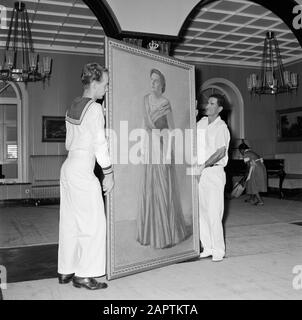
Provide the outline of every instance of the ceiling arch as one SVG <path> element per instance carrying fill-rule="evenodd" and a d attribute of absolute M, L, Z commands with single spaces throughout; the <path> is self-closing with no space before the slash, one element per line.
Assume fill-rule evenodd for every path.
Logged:
<path fill-rule="evenodd" d="M 295 15 L 293 13 L 293 8 L 298 5 L 298 1 L 294 0 L 279 1 L 273 0 L 246 0 L 251 2 L 262 6 L 266 8 L 272 12 L 282 20 L 294 34 L 302 47 L 302 33 L 301 29 L 295 29 L 293 26 L 293 20 Z M 196 8 L 198 8 L 202 5 L 203 6 L 215 2 L 222 0 L 200 0 L 199 2 L 191 11 L 183 25 L 179 31 L 179 35 L 181 35 L 188 22 L 192 17 L 192 16 L 196 15 Z"/>
<path fill-rule="evenodd" d="M 96 16 L 104 29 L 106 35 L 115 38 L 121 38 L 128 34 L 132 34 L 128 30 L 124 30 L 117 19 L 117 15 L 106 0 L 83 0 Z M 293 20 L 294 16 L 293 12 L 293 8 L 298 4 L 296 0 L 277 1 L 275 0 L 247 0 L 262 6 L 266 8 L 278 16 L 288 27 L 295 35 L 301 46 L 302 46 L 302 33 L 300 29 L 295 29 L 293 26 Z M 196 8 L 217 1 L 222 1 L 220 0 L 201 0 L 197 2 L 193 0 L 189 5 L 193 5 L 192 9 L 185 19 L 179 30 L 177 35 L 174 37 L 179 37 L 182 33 L 184 28 L 187 26 L 187 22 L 196 14 Z M 142 27 L 138 24 L 135 32 L 143 36 Z M 166 25 L 164 25 L 162 30 L 161 35 L 166 35 Z M 160 34 L 153 34 L 153 37 L 161 37 Z M 133 21 L 135 15 L 128 17 Z M 147 36 L 151 36 L 153 32 L 149 32 Z M 167 36 L 171 38 L 171 35 Z"/>
<path fill-rule="evenodd" d="M 267 31 L 274 31 L 279 42 L 279 47 L 281 51 L 284 64 L 294 62 L 302 59 L 301 36 L 301 30 L 295 30 L 292 25 L 295 15 L 291 12 L 296 4 L 295 0 L 283 1 L 282 3 L 271 0 L 201 0 L 192 10 L 187 18 L 180 31 L 179 36 L 179 43 L 174 43 L 173 50 L 173 56 L 186 61 L 220 64 L 220 63 L 241 66 L 261 66 L 264 39 Z"/>
<path fill-rule="evenodd" d="M 189 63 L 212 63 L 222 65 L 256 67 L 260 65 L 262 56 L 263 44 L 266 30 L 274 31 L 278 40 L 284 65 L 302 60 L 302 48 L 296 36 L 301 34 L 302 30 L 293 30 L 291 21 L 298 13 L 291 13 L 282 20 L 269 9 L 262 4 L 266 3 L 271 4 L 271 0 L 201 0 L 178 0 L 178 3 L 191 3 L 190 8 L 183 11 L 181 6 L 176 8 L 172 14 L 177 10 L 177 15 L 183 14 L 185 22 L 180 26 L 181 32 L 177 29 L 178 35 L 168 38 L 173 49 L 171 56 Z M 37 51 L 50 53 L 57 52 L 100 56 L 104 56 L 105 42 L 105 36 L 122 40 L 123 37 L 143 38 L 145 44 L 151 39 L 155 40 L 159 35 L 141 33 L 140 30 L 131 34 L 125 34 L 111 9 L 107 4 L 111 1 L 118 3 L 122 1 L 129 4 L 139 1 L 144 3 L 150 0 L 21 0 L 26 4 L 30 23 L 34 47 Z M 297 0 L 285 0 L 280 3 L 274 0 L 274 12 L 280 11 L 290 13 Z M 3 51 L 1 49 L 5 48 L 8 30 L 4 28 L 0 33 L 0 64 L 2 64 Z M 7 17 L 9 22 L 12 14 L 13 0 L 1 0 L 1 4 L 7 8 Z M 133 19 L 137 16 L 136 7 L 128 6 L 134 12 Z M 151 15 L 143 14 L 149 19 L 154 16 L 154 11 Z M 166 35 L 161 35 L 159 39 L 165 40 Z M 170 3 L 177 0 L 164 0 Z M 282 21 L 287 19 L 287 24 Z"/>
<path fill-rule="evenodd" d="M 95 15 L 99 22 L 102 26 L 106 35 L 109 37 L 115 38 L 117 39 L 121 38 L 121 33 L 122 31 L 118 21 L 117 20 L 115 15 L 106 1 L 100 0 L 99 1 L 93 0 L 82 0 L 91 10 Z"/>
<path fill-rule="evenodd" d="M 192 6 L 194 6 L 201 0 L 165 0 L 164 2 L 160 0 L 98 0 L 83 0 L 87 5 L 95 14 L 105 31 L 107 36 L 117 38 L 121 38 L 131 36 L 147 37 L 172 39 L 176 40 L 178 37 L 179 30 L 191 10 Z"/>

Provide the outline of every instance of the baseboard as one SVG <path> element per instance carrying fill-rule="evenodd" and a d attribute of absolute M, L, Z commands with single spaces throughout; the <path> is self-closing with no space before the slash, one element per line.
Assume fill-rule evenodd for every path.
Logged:
<path fill-rule="evenodd" d="M 41 199 L 14 199 L 0 200 L 0 207 L 19 206 L 31 206 L 50 205 L 59 204 L 60 202 L 60 198 L 45 198 Z"/>
<path fill-rule="evenodd" d="M 302 188 L 282 188 L 282 191 L 288 193 L 300 193 L 302 192 Z M 279 192 L 279 188 L 273 187 L 268 187 L 269 190 L 275 192 Z"/>

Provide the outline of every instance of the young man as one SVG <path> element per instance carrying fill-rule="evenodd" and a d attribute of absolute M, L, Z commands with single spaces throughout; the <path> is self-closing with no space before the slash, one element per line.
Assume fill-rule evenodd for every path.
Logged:
<path fill-rule="evenodd" d="M 203 251 L 200 255 L 201 258 L 212 256 L 212 261 L 219 261 L 223 260 L 225 253 L 225 247 L 222 222 L 224 207 L 224 190 L 226 179 L 224 169 L 228 160 L 228 150 L 230 138 L 230 134 L 226 124 L 219 116 L 220 112 L 223 110 L 224 100 L 223 96 L 218 94 L 213 94 L 208 98 L 208 103 L 205 109 L 205 116 L 197 124 L 197 140 L 198 166 L 197 174 L 199 177 L 199 205 L 200 239 L 203 247 Z"/>
<path fill-rule="evenodd" d="M 81 78 L 84 89 L 82 97 L 76 98 L 66 113 L 66 140 L 65 144 L 68 151 L 68 156 L 61 168 L 60 183 L 60 212 L 59 235 L 58 268 L 59 284 L 66 284 L 72 281 L 74 288 L 85 288 L 90 290 L 105 289 L 108 284 L 98 281 L 94 278 L 105 275 L 106 263 L 106 221 L 105 210 L 102 195 L 103 190 L 106 196 L 112 189 L 114 185 L 113 172 L 104 127 L 104 118 L 102 106 L 95 101 L 103 98 L 108 88 L 108 70 L 96 63 L 89 63 L 84 66 Z M 93 171 L 96 159 L 103 170 L 105 177 L 101 186 Z"/>

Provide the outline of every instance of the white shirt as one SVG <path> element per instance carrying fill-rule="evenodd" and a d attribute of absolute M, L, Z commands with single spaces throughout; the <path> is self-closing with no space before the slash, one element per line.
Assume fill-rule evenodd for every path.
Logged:
<path fill-rule="evenodd" d="M 84 116 L 82 122 L 78 125 L 72 124 L 66 121 L 66 140 L 65 144 L 68 151 L 77 151 L 75 150 L 87 151 L 95 155 L 96 159 L 99 164 L 103 169 L 111 166 L 111 162 L 108 150 L 107 140 L 105 136 L 104 121 L 104 117 L 102 107 L 99 103 L 93 102 L 89 107 Z"/>
<path fill-rule="evenodd" d="M 208 117 L 203 117 L 197 124 L 197 159 L 199 165 L 204 164 L 219 148 L 224 147 L 226 148 L 226 155 L 222 159 L 217 162 L 218 165 L 225 167 L 228 161 L 228 151 L 230 139 L 230 134 L 226 124 L 219 116 L 211 123 L 208 123 Z"/>

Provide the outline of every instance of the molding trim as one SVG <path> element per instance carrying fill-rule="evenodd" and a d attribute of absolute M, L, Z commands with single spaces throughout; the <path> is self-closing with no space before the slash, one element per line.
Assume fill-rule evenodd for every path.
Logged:
<path fill-rule="evenodd" d="M 108 4 L 105 0 L 82 0 L 91 10 L 95 15 L 102 26 L 106 35 L 106 36 L 118 39 L 122 38 L 121 37 L 120 35 L 122 30 L 116 17 Z"/>

